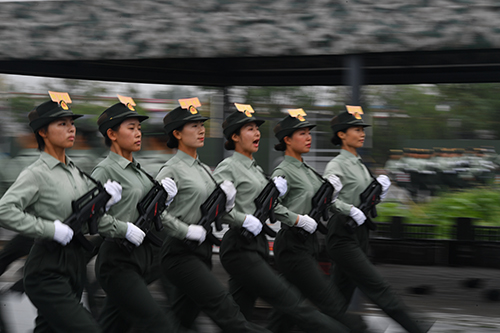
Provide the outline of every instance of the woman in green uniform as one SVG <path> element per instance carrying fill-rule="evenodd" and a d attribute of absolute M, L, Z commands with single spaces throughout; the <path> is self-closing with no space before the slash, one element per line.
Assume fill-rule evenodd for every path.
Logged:
<path fill-rule="evenodd" d="M 108 238 L 101 246 L 95 265 L 97 279 L 107 296 L 99 321 L 104 331 L 117 333 L 126 332 L 132 327 L 141 332 L 169 332 L 169 324 L 166 314 L 152 296 L 147 286 L 150 281 L 150 275 L 155 274 L 151 270 L 154 266 L 154 250 L 151 242 L 146 241 L 134 248 L 130 253 L 121 246 L 121 240 Z M 133 157 L 133 153 L 141 150 L 141 122 L 149 117 L 138 114 L 130 103 L 125 104 L 121 102 L 115 104 L 104 111 L 98 119 L 99 130 L 105 138 L 105 143 L 110 149 L 109 155 L 94 168 L 92 175 L 98 180 L 109 179 L 119 182 L 122 186 L 122 200 L 110 209 L 109 214 L 105 219 L 114 219 L 127 222 L 135 222 L 139 216 L 137 205 L 153 186 L 154 179 L 142 170 L 138 162 Z M 167 202 L 174 197 L 176 192 L 175 183 L 170 179 L 163 179 L 161 182 L 168 194 Z"/>
<path fill-rule="evenodd" d="M 318 264 L 319 246 L 317 235 L 314 228 L 304 229 L 307 233 L 305 237 L 301 235 L 299 228 L 291 228 L 287 226 L 301 219 L 311 219 L 308 215 L 312 208 L 312 198 L 325 181 L 331 182 L 335 190 L 331 201 L 335 200 L 342 186 L 338 177 L 332 174 L 326 181 L 311 167 L 303 161 L 302 155 L 309 152 L 312 140 L 310 130 L 316 126 L 306 120 L 304 111 L 300 109 L 290 111 L 290 115 L 281 120 L 274 128 L 275 136 L 279 142 L 274 148 L 279 151 L 284 151 L 284 160 L 273 171 L 272 177 L 282 177 L 287 179 L 288 190 L 284 196 L 279 199 L 281 206 L 276 211 L 276 217 L 284 224 L 274 241 L 274 256 L 278 269 L 288 281 L 298 288 L 304 296 L 314 303 L 322 312 L 336 319 L 348 327 L 354 332 L 362 332 L 367 328 L 361 317 L 342 313 L 340 306 L 329 280 Z M 280 325 L 285 332 L 291 323 L 290 319 L 279 315 L 275 323 Z M 311 221 L 311 226 L 316 224 Z"/>
<path fill-rule="evenodd" d="M 200 311 L 204 312 L 225 332 L 265 332 L 264 329 L 246 321 L 230 294 L 211 272 L 212 264 L 212 244 L 205 240 L 206 234 L 205 227 L 196 224 L 202 217 L 200 206 L 215 189 L 217 184 L 211 175 L 210 169 L 199 161 L 197 149 L 204 146 L 205 132 L 204 123 L 208 118 L 201 116 L 195 106 L 187 108 L 177 107 L 164 117 L 164 129 L 169 137 L 167 145 L 178 150 L 174 157 L 167 161 L 158 174 L 157 179 L 171 177 L 177 185 L 178 193 L 168 208 L 166 229 L 168 233 L 162 247 L 162 271 L 173 286 L 168 295 L 172 310 L 182 327 L 191 329 Z M 234 204 L 235 189 L 231 183 L 221 180 L 220 186 L 226 194 L 226 211 L 231 209 Z M 185 240 L 200 244 L 193 249 Z"/>
<path fill-rule="evenodd" d="M 237 191 L 234 209 L 221 219 L 231 227 L 223 237 L 221 248 L 221 262 L 230 276 L 229 284 L 231 293 L 247 319 L 251 318 L 256 299 L 260 297 L 270 304 L 279 312 L 290 316 L 300 328 L 308 332 L 343 332 L 347 329 L 332 319 L 304 303 L 298 291 L 274 272 L 267 262 L 269 249 L 268 242 L 265 234 L 261 233 L 262 223 L 253 215 L 256 209 L 254 200 L 268 183 L 268 179 L 253 158 L 253 154 L 258 151 L 260 138 L 259 126 L 265 121 L 254 118 L 249 110 L 234 111 L 223 123 L 223 133 L 227 140 L 225 146 L 226 150 L 235 150 L 234 154 L 220 163 L 214 171 L 214 177 L 218 182 L 227 179 L 233 182 Z M 287 219 L 282 222 L 291 227 L 301 227 L 311 232 L 316 229 L 316 221 L 305 216 L 294 220 Z M 282 196 L 287 192 L 287 184 L 285 179 L 280 176 L 273 179 Z M 244 240 L 241 235 L 243 227 L 254 236 L 250 241 Z M 282 208 L 278 207 L 276 211 Z"/>
<path fill-rule="evenodd" d="M 72 113 L 64 100 L 44 102 L 29 113 L 30 126 L 35 133 L 41 153 L 39 159 L 22 171 L 18 178 L 5 194 L 0 201 L 0 222 L 1 226 L 36 239 L 25 264 L 24 281 L 26 293 L 39 312 L 34 332 L 100 332 L 100 328 L 91 315 L 80 303 L 86 275 L 87 254 L 78 242 L 70 242 L 73 236 L 72 228 L 60 222 L 72 214 L 72 201 L 77 199 L 95 186 L 73 163 L 64 152 L 73 146 L 75 135 L 74 119 L 81 116 Z M 132 228 L 123 223 L 106 219 L 100 219 L 98 227 L 99 231 L 104 236 L 125 237 Z M 118 183 L 106 182 L 105 187 L 112 197 L 107 204 L 107 208 L 120 199 L 121 188 Z M 45 245 L 44 241 L 54 240 L 62 245 L 54 248 Z M 82 229 L 83 233 L 87 232 L 86 223 Z"/>
<path fill-rule="evenodd" d="M 371 263 L 367 255 L 368 248 L 370 216 L 366 216 L 358 207 L 360 203 L 360 195 L 374 179 L 370 172 L 357 154 L 357 150 L 363 146 L 365 137 L 364 128 L 370 125 L 364 123 L 359 113 L 343 111 L 331 120 L 331 126 L 334 134 L 331 143 L 341 146 L 340 154 L 329 162 L 323 175 L 328 179 L 332 175 L 338 176 L 343 186 L 334 204 L 335 212 L 328 224 L 327 243 L 327 250 L 329 255 L 335 263 L 332 276 L 337 287 L 337 300 L 342 304 L 342 312 L 346 311 L 356 286 L 371 300 L 409 332 L 419 333 L 424 331 L 410 316 L 401 301 Z M 377 178 L 383 189 L 381 199 L 386 196 L 390 183 L 388 176 L 382 175 Z M 358 227 L 353 231 L 345 225 L 348 219 L 352 219 Z"/>

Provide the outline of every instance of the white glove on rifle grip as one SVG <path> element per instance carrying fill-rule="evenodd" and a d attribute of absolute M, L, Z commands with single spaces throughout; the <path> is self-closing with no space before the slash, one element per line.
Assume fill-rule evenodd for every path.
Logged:
<path fill-rule="evenodd" d="M 257 236 L 262 230 L 262 226 L 263 228 L 261 221 L 254 216 L 249 214 L 247 214 L 242 226 L 244 228 L 250 232 L 255 236 Z"/>
<path fill-rule="evenodd" d="M 118 182 L 109 180 L 103 185 L 106 191 L 111 197 L 106 204 L 105 207 L 106 213 L 110 208 L 111 206 L 115 204 L 121 200 L 122 187 Z"/>
<path fill-rule="evenodd" d="M 353 219 L 358 225 L 359 226 L 363 224 L 366 220 L 366 216 L 365 215 L 361 210 L 356 207 L 352 206 L 350 210 L 350 212 L 349 216 L 353 218 Z"/>
<path fill-rule="evenodd" d="M 162 178 L 161 183 L 167 194 L 166 206 L 167 206 L 172 202 L 178 191 L 175 181 L 171 178 L 167 177 L 163 179 Z"/>
<path fill-rule="evenodd" d="M 317 227 L 317 222 L 312 218 L 307 215 L 298 215 L 299 219 L 296 225 L 296 226 L 301 228 L 311 234 L 315 232 Z"/>
<path fill-rule="evenodd" d="M 55 220 L 54 223 L 55 228 L 55 232 L 53 238 L 53 240 L 59 243 L 64 246 L 68 244 L 71 240 L 74 234 L 73 230 L 67 225 L 62 223 L 60 220 Z"/>
<path fill-rule="evenodd" d="M 219 186 L 225 194 L 226 196 L 226 212 L 229 212 L 234 207 L 235 203 L 235 198 L 237 191 L 232 182 L 228 180 L 224 180 Z"/>
<path fill-rule="evenodd" d="M 145 234 L 142 230 L 133 224 L 129 222 L 127 222 L 127 230 L 125 238 L 137 247 L 142 244 L 143 240 L 144 240 Z"/>
<path fill-rule="evenodd" d="M 206 231 L 204 227 L 199 225 L 192 224 L 188 226 L 188 230 L 186 235 L 186 239 L 193 241 L 197 241 L 199 244 L 203 243 L 206 237 Z"/>
<path fill-rule="evenodd" d="M 382 185 L 382 192 L 380 196 L 381 201 L 382 200 L 385 199 L 386 196 L 391 183 L 390 179 L 385 175 L 379 175 L 376 180 Z"/>
<path fill-rule="evenodd" d="M 274 181 L 275 185 L 280 193 L 279 197 L 281 197 L 286 194 L 287 190 L 287 182 L 285 178 L 280 176 L 278 176 L 273 178 L 273 183 Z"/>
<path fill-rule="evenodd" d="M 340 191 L 342 190 L 343 186 L 339 177 L 333 174 L 329 176 L 328 177 L 327 179 L 334 188 L 334 191 L 332 197 L 332 203 L 335 202 L 338 197 Z"/>

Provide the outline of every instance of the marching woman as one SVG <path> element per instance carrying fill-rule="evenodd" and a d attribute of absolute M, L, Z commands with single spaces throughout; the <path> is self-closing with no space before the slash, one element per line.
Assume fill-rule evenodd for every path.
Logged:
<path fill-rule="evenodd" d="M 305 113 L 302 109 L 289 110 L 290 115 L 281 120 L 274 128 L 275 136 L 279 142 L 274 148 L 279 151 L 284 151 L 284 161 L 273 170 L 272 177 L 284 177 L 287 181 L 288 189 L 285 195 L 278 199 L 281 205 L 275 211 L 277 219 L 283 223 L 274 243 L 274 257 L 278 269 L 288 281 L 298 288 L 304 296 L 314 303 L 322 312 L 334 318 L 350 328 L 354 332 L 362 332 L 367 328 L 361 317 L 342 313 L 332 285 L 320 267 L 317 259 L 319 254 L 319 245 L 314 221 L 310 221 L 303 229 L 287 227 L 299 220 L 312 220 L 308 215 L 312 208 L 312 199 L 325 180 L 311 167 L 303 161 L 302 155 L 310 151 L 312 139 L 310 130 L 316 126 L 304 119 Z M 326 180 L 334 186 L 333 201 L 342 187 L 338 177 L 332 175 Z M 293 324 L 287 317 L 279 316 L 276 321 L 286 332 L 288 325 Z"/>
<path fill-rule="evenodd" d="M 148 238 L 141 244 L 134 240 L 131 252 L 124 249 L 120 239 L 107 238 L 100 248 L 95 267 L 97 279 L 107 296 L 99 321 L 104 332 L 126 332 L 132 327 L 141 332 L 170 332 L 167 316 L 153 297 L 147 287 L 150 282 L 155 262 L 154 249 Z M 137 208 L 138 204 L 152 188 L 154 179 L 142 170 L 138 162 L 133 158 L 133 154 L 141 149 L 141 122 L 148 118 L 137 113 L 133 107 L 135 104 L 131 98 L 119 96 L 120 102 L 115 104 L 104 111 L 97 120 L 99 130 L 104 136 L 106 145 L 110 148 L 109 155 L 95 167 L 92 176 L 99 180 L 110 179 L 119 182 L 122 186 L 122 198 L 120 202 L 112 207 L 104 219 L 116 220 L 129 223 L 137 220 L 140 214 Z M 168 195 L 167 202 L 176 195 L 175 183 L 169 178 L 160 180 Z"/>
<path fill-rule="evenodd" d="M 177 185 L 178 193 L 169 207 L 166 222 L 167 236 L 162 247 L 162 271 L 173 286 L 167 293 L 173 313 L 184 329 L 194 328 L 194 322 L 200 311 L 204 312 L 225 332 L 267 332 L 263 328 L 246 321 L 230 294 L 212 273 L 212 244 L 206 239 L 206 229 L 198 223 L 202 216 L 200 206 L 216 188 L 217 184 L 212 177 L 210 169 L 199 161 L 197 150 L 204 146 L 205 132 L 204 122 L 209 119 L 201 116 L 195 107 L 200 106 L 198 99 L 180 100 L 182 106 L 171 111 L 164 118 L 164 129 L 168 137 L 167 147 L 179 150 L 160 170 L 156 179 L 172 178 Z M 221 181 L 220 187 L 226 193 L 226 211 L 231 209 L 234 204 L 235 188 L 230 182 Z M 195 244 L 194 248 L 187 243 Z"/>
<path fill-rule="evenodd" d="M 348 111 L 344 111 L 331 119 L 331 126 L 333 133 L 332 144 L 341 146 L 340 154 L 330 161 L 325 169 L 324 176 L 328 179 L 333 175 L 339 177 L 343 186 L 337 199 L 334 203 L 335 213 L 328 223 L 327 244 L 327 252 L 335 263 L 332 276 L 337 287 L 337 300 L 342 304 L 342 312 L 346 311 L 356 286 L 372 301 L 409 332 L 419 333 L 424 331 L 409 314 L 402 302 L 374 267 L 367 256 L 369 236 L 369 230 L 372 225 L 371 216 L 367 216 L 357 207 L 360 203 L 360 195 L 374 179 L 370 172 L 363 163 L 356 150 L 364 145 L 365 133 L 364 128 L 368 126 L 361 118 L 361 108 L 348 106 Z M 385 197 L 391 182 L 386 175 L 381 175 L 376 179 L 382 186 L 381 200 Z"/>
<path fill-rule="evenodd" d="M 78 242 L 72 240 L 74 231 L 67 225 L 60 222 L 64 220 L 72 214 L 72 201 L 79 198 L 96 186 L 73 163 L 66 155 L 66 150 L 74 145 L 75 132 L 74 119 L 82 117 L 72 113 L 67 104 L 71 101 L 66 93 L 51 93 L 52 100 L 41 104 L 29 113 L 30 126 L 34 132 L 41 152 L 39 159 L 22 171 L 18 178 L 5 194 L 0 201 L 0 222 L 1 226 L 36 239 L 25 264 L 24 281 L 26 293 L 38 311 L 35 332 L 100 332 L 99 326 L 80 302 L 84 286 L 88 256 L 86 252 Z M 120 222 L 107 219 L 99 219 L 98 230 L 103 236 L 120 237 L 127 237 L 135 227 Z M 112 196 L 106 205 L 106 209 L 119 200 L 122 190 L 118 183 L 108 182 L 104 185 L 107 192 Z M 48 246 L 49 241 L 53 240 L 62 246 Z M 87 225 L 83 224 L 82 233 L 87 233 Z"/>
<path fill-rule="evenodd" d="M 258 151 L 260 138 L 259 126 L 265 121 L 257 119 L 252 116 L 253 111 L 250 105 L 236 104 L 238 110 L 229 115 L 223 124 L 223 132 L 226 139 L 225 149 L 235 151 L 232 156 L 222 161 L 214 171 L 214 176 L 217 181 L 228 180 L 233 182 L 237 191 L 235 206 L 232 211 L 222 217 L 223 222 L 229 224 L 230 228 L 223 237 L 221 248 L 221 262 L 230 276 L 229 284 L 231 293 L 247 319 L 251 319 L 253 307 L 258 296 L 274 307 L 279 313 L 290 316 L 302 330 L 309 332 L 346 332 L 346 328 L 332 319 L 304 303 L 299 292 L 282 278 L 277 275 L 269 265 L 267 261 L 269 248 L 265 233 L 261 233 L 262 227 L 260 220 L 253 215 L 256 209 L 254 200 L 269 182 L 262 170 L 255 162 L 252 155 Z M 292 220 L 288 219 L 283 222 L 292 227 L 302 227 L 312 232 L 316 227 L 316 223 L 313 219 L 305 217 Z M 273 181 L 282 196 L 287 192 L 287 181 L 281 177 L 275 177 Z M 242 228 L 252 234 L 253 238 L 249 240 L 241 238 Z"/>

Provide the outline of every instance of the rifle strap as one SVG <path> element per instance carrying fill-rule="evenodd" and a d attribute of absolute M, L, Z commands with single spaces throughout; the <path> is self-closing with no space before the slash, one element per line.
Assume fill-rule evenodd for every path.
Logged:
<path fill-rule="evenodd" d="M 198 159 L 195 159 L 195 160 L 198 164 L 209 176 L 216 186 L 217 187 L 219 186 L 215 179 L 214 179 L 212 175 L 204 166 Z"/>
<path fill-rule="evenodd" d="M 315 170 L 304 162 L 303 161 L 303 165 L 314 173 L 322 182 L 325 182 L 328 181 Z"/>
<path fill-rule="evenodd" d="M 75 167 L 79 172 L 82 176 L 83 177 L 85 177 L 92 181 L 94 184 L 98 185 L 99 182 L 95 179 L 89 175 L 89 174 L 80 169 L 78 166 L 74 165 Z"/>
<path fill-rule="evenodd" d="M 369 168 L 360 157 L 359 159 L 360 163 L 366 168 L 370 175 L 374 180 L 376 180 L 375 176 L 374 176 Z"/>
<path fill-rule="evenodd" d="M 157 182 L 149 173 L 142 169 L 139 163 L 137 163 L 136 168 L 141 172 L 154 184 L 158 183 Z"/>

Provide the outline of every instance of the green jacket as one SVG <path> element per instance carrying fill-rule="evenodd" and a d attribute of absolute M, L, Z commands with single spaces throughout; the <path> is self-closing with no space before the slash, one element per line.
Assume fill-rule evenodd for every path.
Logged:
<path fill-rule="evenodd" d="M 159 180 L 169 177 L 174 180 L 178 188 L 178 192 L 174 199 L 167 209 L 166 214 L 162 216 L 168 234 L 173 237 L 183 240 L 186 236 L 189 224 L 196 224 L 202 218 L 200 206 L 209 196 L 215 189 L 216 185 L 209 175 L 210 169 L 205 165 L 200 162 L 198 158 L 195 159 L 187 154 L 179 150 L 171 159 L 166 162 L 157 175 L 156 179 Z"/>
<path fill-rule="evenodd" d="M 338 198 L 333 205 L 334 208 L 342 214 L 348 216 L 352 205 L 357 207 L 360 203 L 360 195 L 368 186 L 373 180 L 366 166 L 362 162 L 360 157 L 354 155 L 346 150 L 341 149 L 340 154 L 333 159 L 328 163 L 324 172 L 324 179 L 333 174 L 337 175 L 341 180 L 343 187 L 339 194 Z"/>
<path fill-rule="evenodd" d="M 64 164 L 49 154 L 42 152 L 39 159 L 22 171 L 18 178 L 0 200 L 0 226 L 4 227 L 29 237 L 45 239 L 53 239 L 55 229 L 53 221 L 57 220 L 64 221 L 72 212 L 71 202 L 89 191 L 94 185 L 80 173 L 71 160 L 66 156 L 67 164 Z M 104 218 L 99 221 L 99 233 L 108 237 L 125 237 L 127 225 Z M 82 229 L 85 234 L 88 230 L 86 224 Z"/>
<path fill-rule="evenodd" d="M 140 215 L 136 206 L 152 187 L 152 181 L 138 168 L 139 164 L 135 160 L 132 162 L 114 152 L 110 152 L 107 158 L 100 162 L 94 169 L 91 176 L 104 183 L 108 180 L 116 181 L 120 183 L 122 187 L 122 196 L 121 200 L 110 208 L 107 215 L 103 216 L 102 220 L 111 223 L 124 223 L 129 222 L 134 223 Z"/>

